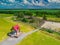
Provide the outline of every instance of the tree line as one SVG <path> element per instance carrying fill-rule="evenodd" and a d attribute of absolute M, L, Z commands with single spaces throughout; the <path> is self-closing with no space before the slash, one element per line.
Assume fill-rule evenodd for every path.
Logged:
<path fill-rule="evenodd" d="M 42 17 L 44 15 L 48 15 L 55 16 L 59 18 L 60 18 L 60 10 L 56 11 L 57 12 L 53 11 L 51 13 L 51 9 L 49 13 L 49 11 L 44 11 L 38 10 L 40 11 L 36 10 L 38 11 L 34 10 L 30 10 L 26 11 L 15 11 L 17 10 L 14 11 L 10 10 L 12 11 L 9 10 L 7 11 L 0 11 L 0 13 L 9 14 L 21 13 L 23 13 L 25 15 L 29 15 L 38 16 Z"/>

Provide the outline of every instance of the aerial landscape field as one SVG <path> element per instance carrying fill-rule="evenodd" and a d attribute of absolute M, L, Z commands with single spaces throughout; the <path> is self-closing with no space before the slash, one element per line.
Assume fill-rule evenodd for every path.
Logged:
<path fill-rule="evenodd" d="M 8 37 L 10 36 L 6 35 L 11 31 L 12 26 L 16 25 L 18 23 L 21 29 L 19 30 L 23 33 L 22 34 L 24 33 L 23 37 L 21 34 L 22 39 L 21 37 L 21 40 L 19 36 L 19 38 L 13 38 L 12 37 L 12 40 L 10 40 L 8 40 L 8 41 L 12 41 L 14 40 L 13 39 L 18 40 L 16 41 L 19 42 L 14 45 L 60 45 L 60 10 L 56 9 L 57 10 L 53 9 L 49 10 L 48 9 L 44 10 L 34 10 L 30 9 L 32 10 L 0 10 L 0 45 L 4 45 L 2 43 L 6 44 L 4 43 L 6 42 L 7 44 L 7 41 L 6 39 L 10 39 L 11 39 L 11 38 Z M 16 42 L 13 42 L 13 44 L 14 43 Z"/>
<path fill-rule="evenodd" d="M 60 45 L 60 0 L 0 0 L 0 45 Z"/>

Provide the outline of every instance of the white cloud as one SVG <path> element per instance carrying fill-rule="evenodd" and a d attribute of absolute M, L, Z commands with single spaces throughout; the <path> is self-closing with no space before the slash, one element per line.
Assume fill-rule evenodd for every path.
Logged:
<path fill-rule="evenodd" d="M 45 5 L 42 1 L 37 5 L 41 6 L 45 6 Z"/>
<path fill-rule="evenodd" d="M 23 0 L 24 3 L 28 3 L 28 1 L 27 0 Z"/>
<path fill-rule="evenodd" d="M 8 5 L 5 3 L 1 2 L 0 4 L 3 5 Z"/>
<path fill-rule="evenodd" d="M 32 4 L 35 4 L 34 1 L 35 0 L 32 0 Z"/>
<path fill-rule="evenodd" d="M 10 2 L 15 2 L 15 0 L 7 0 Z"/>
<path fill-rule="evenodd" d="M 60 0 L 48 0 L 49 2 L 53 2 L 60 3 Z"/>
<path fill-rule="evenodd" d="M 38 2 L 39 1 L 34 2 L 34 0 L 32 0 L 32 4 L 34 5 L 41 6 L 45 6 L 45 5 L 42 1 Z"/>
<path fill-rule="evenodd" d="M 4 3 L 0 1 L 0 2 L 1 5 L 10 6 L 14 4 L 10 4 Z"/>
<path fill-rule="evenodd" d="M 23 0 L 23 3 L 26 4 L 32 5 L 32 3 L 31 3 L 27 0 Z"/>

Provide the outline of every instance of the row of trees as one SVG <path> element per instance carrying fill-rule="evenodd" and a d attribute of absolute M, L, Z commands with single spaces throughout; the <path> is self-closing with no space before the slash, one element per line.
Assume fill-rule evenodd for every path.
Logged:
<path fill-rule="evenodd" d="M 42 11 L 38 10 L 40 11 L 36 10 L 38 11 L 35 10 L 31 11 L 33 10 L 25 11 L 15 11 L 17 10 L 13 11 L 8 11 L 10 10 L 6 11 L 0 11 L 0 13 L 12 14 L 14 14 L 20 12 L 24 14 L 25 15 L 30 15 L 39 16 L 43 16 L 44 14 L 47 15 L 55 16 L 59 18 L 60 18 L 60 11 L 59 10 L 55 12 L 53 11 L 52 13 L 50 9 L 50 13 L 49 11 Z"/>

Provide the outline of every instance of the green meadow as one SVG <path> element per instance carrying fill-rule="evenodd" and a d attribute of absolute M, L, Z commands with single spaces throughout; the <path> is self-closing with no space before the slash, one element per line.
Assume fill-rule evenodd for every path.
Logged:
<path fill-rule="evenodd" d="M 12 16 L 13 15 L 7 14 L 0 14 L 0 41 L 6 38 L 7 34 L 10 30 L 10 29 L 13 24 L 9 22 L 5 19 L 4 18 Z"/>
<path fill-rule="evenodd" d="M 60 45 L 60 40 L 56 39 L 53 37 L 46 34 L 44 33 L 46 32 L 39 31 L 34 33 L 30 35 L 29 35 L 26 37 L 19 43 L 16 45 Z"/>
<path fill-rule="evenodd" d="M 18 23 L 20 25 L 21 31 L 22 33 L 26 33 L 30 31 L 35 30 L 35 28 L 34 27 L 30 25 L 30 23 L 28 23 L 29 21 L 33 20 L 32 22 L 34 21 L 34 17 L 36 17 L 40 19 L 40 18 L 43 18 L 44 16 L 44 14 L 46 19 L 47 19 L 47 21 L 54 21 L 54 22 L 60 22 L 60 10 L 0 10 L 0 42 L 5 40 L 5 39 L 8 38 L 7 33 L 9 33 L 12 27 L 13 26 Z M 29 35 L 26 37 L 21 42 L 18 42 L 18 44 L 15 45 L 60 45 L 60 40 L 55 38 L 55 36 L 58 36 L 60 38 L 59 36 L 60 36 L 60 35 L 57 34 L 54 34 L 54 36 L 51 36 L 49 35 L 50 33 L 48 33 L 46 34 L 46 32 L 45 31 L 43 32 L 43 31 L 39 31 L 34 33 L 33 34 Z M 13 19 L 14 16 L 16 20 L 16 17 L 19 17 L 17 18 L 17 21 L 15 21 Z M 23 21 L 20 21 L 21 19 L 24 19 Z M 36 22 L 38 22 L 39 20 L 36 20 Z M 30 19 L 29 16 L 30 16 Z M 37 26 L 37 23 L 36 23 Z M 24 22 L 24 21 L 26 21 Z M 23 15 L 23 16 L 22 15 Z M 15 17 L 16 16 L 16 17 Z M 31 18 L 32 17 L 32 18 Z M 33 23 L 32 23 L 33 24 Z"/>
<path fill-rule="evenodd" d="M 21 29 L 21 30 L 23 33 L 28 32 L 32 30 L 34 30 L 34 28 L 29 25 L 26 24 L 21 22 L 20 23 L 12 21 L 11 18 L 12 16 L 13 18 L 13 14 L 0 14 L 0 41 L 1 41 L 7 38 L 7 36 L 8 38 L 7 33 L 9 33 L 12 27 L 13 26 L 18 23 L 20 25 Z M 28 28 L 27 29 L 27 27 L 28 27 Z"/>

